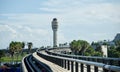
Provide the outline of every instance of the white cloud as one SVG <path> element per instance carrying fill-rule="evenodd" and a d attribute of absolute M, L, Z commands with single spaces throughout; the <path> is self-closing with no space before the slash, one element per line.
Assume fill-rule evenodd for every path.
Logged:
<path fill-rule="evenodd" d="M 50 8 L 40 8 L 40 10 L 50 12 L 59 12 L 57 13 L 63 12 L 59 9 L 52 8 L 54 9 Z"/>
<path fill-rule="evenodd" d="M 8 25 L 0 25 L 0 32 L 4 31 L 2 32 L 6 31 L 11 32 L 15 34 L 17 32 L 15 30 Z"/>
<path fill-rule="evenodd" d="M 102 31 L 101 34 L 97 34 L 95 35 L 93 30 L 94 30 L 95 27 L 95 33 L 100 29 L 98 24 L 104 25 L 103 26 L 103 28 L 105 28 L 104 26 L 109 26 L 109 24 L 113 24 L 112 26 L 114 27 L 113 32 L 119 31 L 118 27 L 115 31 L 116 26 L 120 26 L 120 7 L 119 3 L 105 2 L 102 0 L 99 4 L 99 0 L 97 3 L 97 0 L 96 1 L 92 0 L 92 2 L 91 2 L 87 0 L 55 0 L 47 0 L 49 1 L 45 1 L 39 9 L 40 11 L 44 11 L 43 12 L 39 13 L 30 13 L 12 14 L 0 14 L 0 16 L 4 17 L 8 17 L 5 19 L 1 19 L 0 22 L 0 36 L 2 36 L 1 38 L 5 39 L 4 36 L 4 34 L 7 40 L 8 38 L 8 41 L 13 40 L 28 41 L 32 41 L 37 45 L 43 45 L 47 43 L 47 44 L 51 45 L 52 39 L 52 35 L 51 22 L 54 17 L 58 18 L 59 27 L 58 28 L 63 30 L 58 33 L 58 39 L 60 43 L 63 42 L 79 37 L 75 35 L 81 35 L 79 36 L 83 39 L 91 40 L 95 38 L 95 39 L 100 37 L 101 39 L 105 38 L 104 35 L 105 35 L 107 31 L 106 31 L 103 33 Z M 66 30 L 72 30 L 67 32 L 66 31 Z M 94 34 L 89 36 L 89 34 Z M 54 13 L 49 13 L 49 12 L 53 12 Z M 89 29 L 87 28 L 92 27 Z M 44 12 L 45 11 L 47 12 L 44 13 Z M 106 37 L 108 36 L 107 34 Z M 5 32 L 7 33 L 4 33 Z M 72 34 L 73 33 L 75 34 Z M 81 34 L 78 34 L 79 33 Z M 70 38 L 67 38 L 68 37 Z M 89 39 L 90 38 L 92 39 Z"/>
<path fill-rule="evenodd" d="M 119 2 L 118 4 L 115 0 L 115 2 L 100 0 L 91 0 L 93 1 L 85 0 L 80 0 L 82 1 L 76 0 L 64 0 L 66 1 L 58 0 L 57 1 L 51 0 L 47 0 L 49 1 L 45 1 L 43 4 L 43 9 L 41 6 L 41 9 L 52 12 L 60 12 L 63 14 L 57 15 L 64 18 L 65 20 L 66 18 L 66 21 L 72 24 L 72 23 L 81 24 L 79 23 L 84 24 L 95 24 L 99 22 L 109 23 L 110 21 L 110 23 L 119 24 L 120 22 L 120 7 Z"/>
<path fill-rule="evenodd" d="M 119 18 L 120 20 L 120 12 L 119 14 L 120 10 L 120 5 L 105 4 L 92 4 L 81 8 L 77 8 L 75 9 L 74 7 L 74 10 L 66 14 L 67 19 L 71 22 L 74 21 L 74 23 L 79 24 L 77 23 L 81 24 L 79 23 L 86 24 L 93 24 L 105 22 L 109 23 L 113 22 L 112 23 L 116 24 L 120 23 Z"/>
<path fill-rule="evenodd" d="M 0 41 L 1 39 L 0 43 L 3 45 L 0 45 L 2 49 L 3 48 L 5 47 L 3 46 L 7 47 L 10 41 L 18 41 L 33 42 L 34 44 L 34 46 L 38 46 L 38 47 L 45 44 L 47 45 L 51 45 L 50 44 L 51 39 L 50 41 L 51 35 L 51 33 L 47 30 L 46 29 L 32 28 L 28 26 L 24 26 L 20 25 L 16 26 L 18 25 L 0 25 Z M 7 41 L 8 44 L 6 44 Z M 51 31 L 52 33 L 52 30 Z"/>
<path fill-rule="evenodd" d="M 115 38 L 113 37 L 117 34 L 115 33 L 93 33 L 92 35 L 91 33 L 91 38 L 92 36 L 95 41 L 106 40 L 111 40 L 111 41 Z M 114 36 L 110 36 L 113 34 Z"/>
<path fill-rule="evenodd" d="M 28 32 L 32 32 L 32 29 L 28 27 L 24 27 L 24 30 Z"/>
<path fill-rule="evenodd" d="M 63 6 L 61 4 L 65 5 L 63 3 L 67 1 L 67 0 L 66 1 L 58 0 L 57 1 L 51 0 L 47 0 L 49 1 L 45 1 L 42 5 L 50 7 L 54 7 L 54 6 L 58 7 L 59 5 Z"/>
<path fill-rule="evenodd" d="M 119 24 L 120 22 L 120 6 L 119 4 L 105 3 L 102 3 L 98 4 L 89 4 L 85 6 L 86 5 L 81 6 L 77 5 L 79 6 L 71 6 L 67 5 L 67 7 L 61 8 L 58 7 L 60 6 L 54 7 L 46 7 L 46 6 L 39 8 L 43 10 L 43 11 L 58 12 L 60 13 L 51 14 L 47 13 L 34 14 L 28 13 L 20 14 L 5 14 L 2 16 L 6 16 L 8 15 L 8 20 L 6 21 L 7 20 L 3 21 L 0 21 L 0 23 L 7 24 L 5 23 L 10 24 L 8 23 L 15 24 L 22 24 L 34 26 L 44 27 L 48 25 L 50 25 L 51 21 L 51 20 L 53 17 L 57 17 L 60 22 L 63 22 L 63 24 L 67 24 L 69 25 L 74 23 L 75 24 L 89 24 L 104 23 L 108 23 Z"/>
<path fill-rule="evenodd" d="M 64 34 L 59 32 L 58 35 L 58 42 L 61 43 L 65 43 L 67 40 L 68 42 L 67 37 L 66 39 Z"/>

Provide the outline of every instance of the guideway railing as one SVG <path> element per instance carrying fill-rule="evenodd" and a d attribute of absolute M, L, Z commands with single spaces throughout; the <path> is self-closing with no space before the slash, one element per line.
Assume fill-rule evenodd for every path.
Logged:
<path fill-rule="evenodd" d="M 92 71 L 96 72 L 99 72 L 101 70 L 99 68 L 103 69 L 102 70 L 102 72 L 120 72 L 120 66 L 115 66 L 102 63 L 95 62 L 82 60 L 71 58 L 56 56 L 54 55 L 44 54 L 39 51 L 37 51 L 37 55 L 38 55 L 43 58 L 56 64 L 66 69 L 71 70 L 71 72 L 80 72 L 78 71 L 83 72 L 84 72 L 85 68 L 86 70 L 86 72 L 94 72 Z"/>
<path fill-rule="evenodd" d="M 106 64 L 111 65 L 120 66 L 120 58 L 111 58 L 103 57 L 99 57 L 85 56 L 73 55 L 63 54 L 59 53 L 55 53 L 49 50 L 53 50 L 51 49 L 46 49 L 46 52 L 51 55 L 59 56 L 64 57 L 77 59 L 89 61 L 97 62 Z M 59 47 L 59 49 L 60 49 L 60 48 Z"/>

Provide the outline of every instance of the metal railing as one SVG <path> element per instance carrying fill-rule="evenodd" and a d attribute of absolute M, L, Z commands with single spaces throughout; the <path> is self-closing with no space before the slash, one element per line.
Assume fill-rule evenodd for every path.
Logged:
<path fill-rule="evenodd" d="M 55 53 L 48 50 L 52 50 L 54 49 L 50 49 L 45 51 L 46 50 L 44 49 L 40 49 L 42 50 L 38 50 L 36 51 L 38 56 L 39 56 L 45 59 L 58 65 L 66 69 L 71 70 L 71 72 L 80 72 L 78 71 L 83 72 L 85 71 L 90 72 L 94 72 L 92 71 L 97 72 L 120 72 L 120 66 L 110 65 L 110 62 L 108 61 L 116 61 L 115 60 L 120 63 L 119 58 L 108 58 L 96 57 L 80 56 L 71 55 L 61 54 Z M 25 56 L 27 57 L 23 58 L 22 63 L 22 68 L 25 68 L 24 64 L 25 66 L 26 64 L 26 69 L 23 69 L 23 71 L 28 72 L 31 70 L 31 71 L 40 72 L 41 72 L 41 69 L 44 68 L 48 71 L 46 72 L 52 72 L 49 68 L 48 66 L 41 62 L 31 55 L 28 55 L 30 56 Z M 47 53 L 49 54 L 44 54 L 40 51 L 44 51 Z M 102 63 L 99 63 L 101 59 Z M 107 60 L 108 62 L 107 61 L 107 65 L 106 62 Z"/>
<path fill-rule="evenodd" d="M 62 57 L 50 55 L 42 54 L 41 52 L 37 52 L 37 56 L 38 55 L 43 58 L 56 64 L 60 66 L 69 70 L 71 70 L 71 72 L 78 72 L 79 69 L 81 72 L 84 72 L 84 68 L 86 68 L 84 67 L 86 64 L 86 67 L 87 72 L 92 72 L 92 68 L 90 67 L 94 67 L 93 71 L 96 72 L 98 72 L 100 67 L 101 68 L 103 69 L 103 72 L 109 72 L 107 71 L 114 72 L 120 72 L 120 67 L 118 66 L 109 65 L 101 63 L 88 61 L 75 59 L 71 58 Z"/>
<path fill-rule="evenodd" d="M 103 57 L 99 57 L 87 56 L 73 55 L 64 54 L 51 52 L 52 51 L 49 51 L 53 49 L 46 49 L 46 52 L 51 55 L 59 56 L 64 57 L 77 59 L 89 61 L 97 62 L 111 65 L 120 66 L 120 58 L 111 58 Z M 60 49 L 60 48 L 59 47 L 59 49 Z"/>

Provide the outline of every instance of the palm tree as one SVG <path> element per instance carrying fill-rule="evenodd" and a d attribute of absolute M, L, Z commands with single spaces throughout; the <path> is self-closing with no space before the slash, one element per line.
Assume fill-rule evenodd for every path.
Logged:
<path fill-rule="evenodd" d="M 9 49 L 12 59 L 12 63 L 14 61 L 14 57 L 13 56 L 15 51 L 14 44 L 16 44 L 12 41 L 9 45 Z"/>
<path fill-rule="evenodd" d="M 12 59 L 13 63 L 14 61 L 14 54 L 17 54 L 17 60 L 18 58 L 19 53 L 22 49 L 22 43 L 20 42 L 14 42 L 12 41 L 9 45 L 9 49 Z"/>
<path fill-rule="evenodd" d="M 27 43 L 28 47 L 28 53 L 30 53 L 33 45 L 32 42 L 29 42 Z"/>
<path fill-rule="evenodd" d="M 22 50 L 21 55 L 23 55 L 23 51 L 25 47 L 25 42 L 22 42 Z"/>
<path fill-rule="evenodd" d="M 22 50 L 22 42 L 16 42 L 16 43 L 15 47 L 16 45 L 16 50 L 17 60 L 18 62 L 18 57 L 20 53 Z M 16 63 L 17 63 L 17 62 L 16 61 Z"/>

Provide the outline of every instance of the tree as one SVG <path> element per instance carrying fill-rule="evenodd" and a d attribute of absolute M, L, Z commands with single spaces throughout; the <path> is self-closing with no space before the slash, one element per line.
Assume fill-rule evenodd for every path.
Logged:
<path fill-rule="evenodd" d="M 21 53 L 23 56 L 23 50 L 25 46 L 25 42 L 22 42 L 22 53 Z"/>
<path fill-rule="evenodd" d="M 120 59 L 120 40 L 118 40 L 115 42 L 116 46 L 116 57 L 119 57 Z"/>
<path fill-rule="evenodd" d="M 9 45 L 9 50 L 12 57 L 13 57 L 15 50 L 15 42 L 12 41 Z"/>
<path fill-rule="evenodd" d="M 110 46 L 110 48 L 108 50 L 108 57 L 111 57 L 120 58 L 120 40 L 116 40 L 112 41 L 115 43 L 115 46 Z"/>
<path fill-rule="evenodd" d="M 115 46 L 110 46 L 110 48 L 108 50 L 108 57 L 111 57 L 120 58 L 120 40 L 116 40 L 118 41 L 115 41 Z"/>
<path fill-rule="evenodd" d="M 0 58 L 5 55 L 5 52 L 2 50 L 0 50 Z"/>
<path fill-rule="evenodd" d="M 24 50 L 25 44 L 25 42 L 22 42 L 22 47 Z"/>
<path fill-rule="evenodd" d="M 95 50 L 96 51 L 102 52 L 102 49 L 100 45 L 98 45 Z"/>
<path fill-rule="evenodd" d="M 120 52 L 120 47 L 118 47 L 117 46 L 116 51 Z"/>
<path fill-rule="evenodd" d="M 88 42 L 83 40 L 76 40 L 78 41 L 74 40 L 70 43 L 70 47 L 72 51 L 74 54 L 78 54 L 83 55 L 87 48 L 90 46 Z"/>
<path fill-rule="evenodd" d="M 115 41 L 115 45 L 118 47 L 120 47 L 120 40 L 116 40 L 118 41 Z"/>
<path fill-rule="evenodd" d="M 96 44 L 95 43 L 94 40 L 91 44 L 92 45 Z"/>
<path fill-rule="evenodd" d="M 95 51 L 91 46 L 89 47 L 88 48 L 84 54 L 86 56 L 94 56 Z"/>
<path fill-rule="evenodd" d="M 80 40 L 82 41 L 79 40 L 81 44 L 81 49 L 79 53 L 83 55 L 87 48 L 90 46 L 88 42 L 86 41 Z"/>
<path fill-rule="evenodd" d="M 81 46 L 80 48 L 80 44 L 78 44 L 76 40 L 74 40 L 70 43 L 70 47 L 72 51 L 74 54 L 78 54 L 78 51 L 79 53 Z"/>
<path fill-rule="evenodd" d="M 98 51 L 95 51 L 94 56 L 103 56 L 103 53 Z"/>
<path fill-rule="evenodd" d="M 32 42 L 29 42 L 27 43 L 28 47 L 28 52 L 30 53 L 33 45 Z"/>
<path fill-rule="evenodd" d="M 117 48 L 112 48 L 108 50 L 108 56 L 111 57 L 120 58 L 120 52 L 115 49 Z"/>
<path fill-rule="evenodd" d="M 2 50 L 0 50 L 0 59 L 1 61 L 1 57 L 5 56 L 5 52 Z M 0 60 L 0 64 L 1 66 L 1 62 Z"/>
<path fill-rule="evenodd" d="M 22 43 L 20 42 L 16 42 L 12 41 L 9 45 L 9 49 L 13 62 L 14 60 L 14 54 L 17 54 L 17 60 L 18 58 L 19 53 L 22 49 Z"/>

